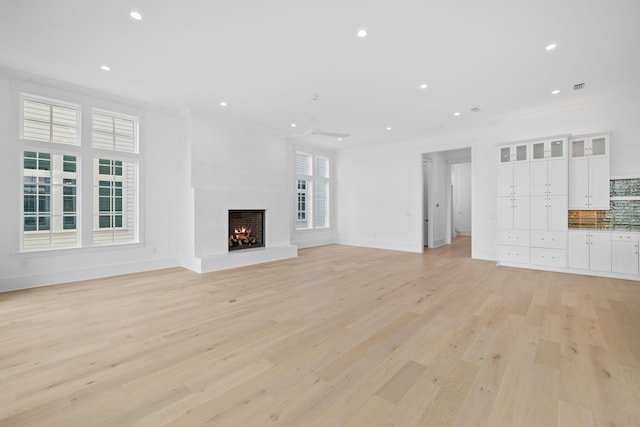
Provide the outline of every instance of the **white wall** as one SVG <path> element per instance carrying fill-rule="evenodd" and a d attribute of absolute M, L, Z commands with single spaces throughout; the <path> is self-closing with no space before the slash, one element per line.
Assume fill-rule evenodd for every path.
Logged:
<path fill-rule="evenodd" d="M 421 166 L 422 153 L 472 147 L 472 226 L 474 237 L 472 241 L 472 257 L 495 260 L 497 243 L 496 182 L 497 152 L 496 146 L 501 143 L 560 134 L 582 134 L 611 131 L 611 175 L 640 175 L 640 146 L 637 142 L 640 135 L 640 102 L 636 100 L 620 100 L 566 110 L 516 117 L 507 117 L 501 122 L 485 128 L 448 133 L 441 136 L 401 142 L 382 147 L 363 147 L 343 150 L 336 154 L 337 174 L 339 178 L 337 190 L 338 239 L 341 243 L 422 252 L 422 236 L 414 230 L 421 229 L 422 189 Z"/>
<path fill-rule="evenodd" d="M 87 91 L 70 85 L 53 82 L 0 69 L 0 105 L 2 153 L 0 160 L 0 246 L 0 291 L 45 285 L 175 266 L 179 265 L 182 250 L 184 246 L 180 226 L 184 219 L 183 211 L 175 207 L 184 204 L 186 183 L 186 160 L 183 133 L 183 122 L 178 115 L 168 111 L 134 103 L 127 100 Z M 21 155 L 23 146 L 18 138 L 19 96 L 20 91 L 84 105 L 91 105 L 113 111 L 135 111 L 139 113 L 141 129 L 140 183 L 141 243 L 120 246 L 80 248 L 19 253 L 21 222 L 20 216 L 22 169 Z"/>
<path fill-rule="evenodd" d="M 192 109 L 188 114 L 191 171 L 190 178 L 193 208 L 189 208 L 189 215 L 193 215 L 193 229 L 187 231 L 193 234 L 193 248 L 188 250 L 189 255 L 185 256 L 185 265 L 197 271 L 209 271 L 297 256 L 297 248 L 291 244 L 293 168 L 293 151 L 291 145 L 274 133 L 242 123 L 222 119 L 203 111 Z M 265 249 L 255 249 L 228 253 L 228 213 L 229 209 L 265 209 Z"/>
<path fill-rule="evenodd" d="M 407 151 L 388 146 L 338 151 L 336 155 L 336 189 L 337 243 L 409 251 L 422 251 L 422 158 L 419 152 L 414 155 L 407 155 Z"/>

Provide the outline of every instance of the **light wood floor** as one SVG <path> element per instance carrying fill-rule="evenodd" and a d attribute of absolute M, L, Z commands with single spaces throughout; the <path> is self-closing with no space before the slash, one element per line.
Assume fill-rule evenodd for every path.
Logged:
<path fill-rule="evenodd" d="M 640 426 L 640 283 L 626 281 L 497 267 L 495 263 L 469 259 L 469 238 L 459 238 L 450 246 L 415 254 L 334 245 L 304 250 L 297 259 L 215 273 L 199 275 L 180 268 L 0 294 L 0 425 L 58 426 L 123 425 L 148 426 L 419 426 Z"/>

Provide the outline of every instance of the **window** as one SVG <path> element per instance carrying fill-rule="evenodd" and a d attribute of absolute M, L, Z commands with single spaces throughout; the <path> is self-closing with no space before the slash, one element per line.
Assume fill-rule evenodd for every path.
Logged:
<path fill-rule="evenodd" d="M 137 212 L 136 208 L 138 120 L 134 117 L 91 110 L 91 123 L 90 144 L 84 144 L 80 127 L 82 107 L 74 104 L 23 94 L 21 98 L 21 115 L 20 134 L 23 144 L 22 223 L 22 246 L 23 250 L 75 247 L 79 246 L 133 242 L 137 240 Z M 79 207 L 83 195 L 92 200 L 93 214 L 82 217 Z M 82 183 L 80 169 L 83 163 L 91 167 L 92 181 Z M 93 232 L 82 238 L 83 222 L 87 231 L 92 227 Z"/>
<path fill-rule="evenodd" d="M 99 148 L 124 152 L 134 152 L 136 148 L 135 146 L 137 131 L 137 123 L 135 119 L 130 117 L 109 115 L 105 113 L 94 111 L 92 115 L 92 143 L 94 147 Z"/>
<path fill-rule="evenodd" d="M 324 228 L 329 227 L 329 196 L 330 188 L 329 159 L 323 156 L 315 155 L 303 152 L 296 152 L 296 229 L 300 230 L 305 229 Z"/>
<path fill-rule="evenodd" d="M 23 139 L 30 140 L 66 144 L 78 145 L 79 123 L 79 111 L 78 106 L 41 99 L 37 99 L 23 98 L 22 112 L 23 120 L 21 132 Z"/>
<path fill-rule="evenodd" d="M 28 249 L 77 246 L 78 238 L 76 226 L 77 219 L 76 187 L 77 183 L 76 156 L 55 154 L 47 152 L 23 151 L 23 248 Z"/>
<path fill-rule="evenodd" d="M 98 158 L 94 162 L 94 202 L 93 239 L 95 244 L 120 243 L 133 241 L 135 237 L 135 196 L 134 187 L 136 172 L 136 163 L 128 161 Z"/>

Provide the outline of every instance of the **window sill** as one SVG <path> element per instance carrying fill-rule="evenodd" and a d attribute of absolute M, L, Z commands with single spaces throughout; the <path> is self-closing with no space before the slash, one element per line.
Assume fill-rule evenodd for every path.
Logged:
<path fill-rule="evenodd" d="M 56 255 L 64 256 L 69 255 L 76 255 L 80 253 L 97 253 L 105 251 L 112 251 L 126 249 L 144 248 L 147 244 L 140 242 L 132 242 L 130 243 L 114 243 L 82 247 L 82 246 L 67 247 L 61 248 L 43 248 L 23 250 L 10 254 L 10 257 L 19 257 L 21 258 L 26 256 L 35 258 Z"/>
<path fill-rule="evenodd" d="M 331 227 L 317 227 L 319 228 L 315 228 L 297 229 L 294 231 L 298 232 L 316 232 L 327 231 L 331 230 Z"/>

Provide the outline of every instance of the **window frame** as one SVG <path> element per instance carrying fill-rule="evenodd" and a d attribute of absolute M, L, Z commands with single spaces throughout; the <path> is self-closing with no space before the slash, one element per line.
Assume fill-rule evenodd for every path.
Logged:
<path fill-rule="evenodd" d="M 294 230 L 297 232 L 303 232 L 317 230 L 327 230 L 331 228 L 332 212 L 332 205 L 331 201 L 333 181 L 332 180 L 332 168 L 333 160 L 331 155 L 303 148 L 294 148 Z M 305 195 L 307 227 L 298 227 L 299 203 L 299 195 L 298 182 L 302 180 L 306 181 Z M 316 198 L 316 192 L 320 185 L 326 185 L 326 194 L 324 199 L 325 207 L 325 224 L 320 226 L 316 225 L 316 212 L 318 208 L 318 204 Z M 299 174 L 297 168 L 297 159 L 298 155 L 303 155 L 308 156 L 310 175 Z M 318 175 L 317 166 L 317 161 L 320 157 L 326 161 L 326 176 L 322 176 Z"/>
<path fill-rule="evenodd" d="M 82 144 L 82 106 L 77 103 L 62 100 L 54 98 L 47 97 L 26 92 L 21 92 L 19 98 L 18 136 L 19 140 L 45 144 L 52 144 L 64 147 L 80 147 Z M 24 100 L 28 100 L 36 102 L 46 103 L 52 106 L 57 106 L 65 108 L 73 108 L 76 112 L 76 142 L 75 144 L 55 142 L 51 140 L 52 135 L 50 133 L 50 141 L 44 141 L 24 138 L 24 123 L 25 119 L 24 110 Z"/>
<path fill-rule="evenodd" d="M 124 104 L 120 105 L 94 97 L 69 93 L 43 86 L 27 90 L 26 86 L 16 89 L 14 100 L 17 111 L 13 116 L 17 121 L 17 148 L 20 165 L 18 171 L 20 175 L 18 189 L 20 200 L 17 234 L 18 253 L 34 253 L 54 251 L 87 250 L 112 246 L 138 245 L 142 242 L 143 226 L 139 219 L 143 217 L 140 199 L 142 161 L 140 157 L 141 131 L 143 111 Z M 49 233 L 49 244 L 35 247 L 25 247 L 25 233 L 33 231 L 25 231 L 25 215 L 34 216 L 25 211 L 25 175 L 24 158 L 25 152 L 47 153 L 51 155 L 51 168 L 49 172 L 53 177 L 53 156 L 58 155 L 62 157 L 61 171 L 64 175 L 64 156 L 72 156 L 76 158 L 75 187 L 75 223 L 76 241 L 74 245 L 55 246 L 53 217 L 57 216 L 53 211 L 53 194 L 50 195 L 50 230 L 42 230 Z M 133 229 L 130 236 L 121 241 L 116 237 L 107 242 L 97 240 L 93 234 L 93 212 L 94 208 L 93 193 L 93 161 L 100 158 L 132 163 L 129 186 L 132 196 L 132 219 Z M 49 141 L 25 139 L 25 100 L 29 100 L 67 108 L 74 108 L 76 116 L 75 128 L 76 144 L 54 141 L 50 134 Z M 134 121 L 133 151 L 119 151 L 94 147 L 92 139 L 92 117 L 94 112 L 101 114 Z M 56 203 L 60 203 L 61 230 L 65 231 L 65 192 L 64 177 L 60 177 L 62 181 Z M 39 95 L 35 93 L 53 94 L 55 97 Z M 99 108 L 106 105 L 110 108 Z M 50 185 L 53 189 L 53 178 Z"/>

